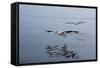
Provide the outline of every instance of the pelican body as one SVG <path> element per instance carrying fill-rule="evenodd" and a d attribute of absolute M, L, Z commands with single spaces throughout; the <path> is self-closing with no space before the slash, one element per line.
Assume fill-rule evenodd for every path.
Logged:
<path fill-rule="evenodd" d="M 46 32 L 54 32 L 56 35 L 61 36 L 64 38 L 68 35 L 66 34 L 75 33 L 79 33 L 79 31 L 57 31 L 59 30 L 56 31 L 46 30 Z"/>

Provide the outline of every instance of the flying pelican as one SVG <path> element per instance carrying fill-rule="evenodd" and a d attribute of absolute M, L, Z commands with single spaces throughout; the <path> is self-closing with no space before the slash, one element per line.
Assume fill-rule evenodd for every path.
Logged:
<path fill-rule="evenodd" d="M 85 22 L 76 22 L 78 23 L 70 22 L 65 23 L 67 24 L 71 24 L 78 25 L 83 23 L 87 23 Z"/>
<path fill-rule="evenodd" d="M 66 34 L 75 33 L 79 33 L 79 31 L 57 31 L 59 30 L 56 31 L 46 30 L 46 32 L 52 32 L 59 36 L 62 36 L 64 38 L 68 35 Z"/>
<path fill-rule="evenodd" d="M 74 25 L 82 24 L 83 23 L 87 23 L 85 22 L 78 22 Z"/>

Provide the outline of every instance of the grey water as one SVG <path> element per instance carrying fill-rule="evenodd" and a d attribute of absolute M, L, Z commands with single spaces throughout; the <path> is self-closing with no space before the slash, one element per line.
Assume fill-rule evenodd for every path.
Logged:
<path fill-rule="evenodd" d="M 85 60 L 89 60 L 96 59 L 96 36 L 95 32 L 96 28 L 95 13 L 95 9 L 82 8 L 62 7 L 58 7 L 42 6 L 24 5 L 20 5 L 19 16 L 19 62 L 20 64 L 31 63 L 49 62 L 53 62 L 70 61 Z M 62 56 L 58 57 L 50 57 L 46 52 L 46 48 L 48 45 L 53 46 L 57 46 L 61 47 L 65 44 L 67 44 L 67 46 L 68 50 L 77 52 L 79 54 L 80 58 L 78 59 L 66 58 Z M 49 33 L 44 30 L 48 30 L 57 31 L 57 30 L 62 31 L 76 30 L 84 34 L 68 34 L 65 39 L 61 36 L 59 36 L 54 33 Z M 78 25 L 70 24 L 66 24 L 66 22 L 81 22 L 79 21 L 86 22 Z"/>

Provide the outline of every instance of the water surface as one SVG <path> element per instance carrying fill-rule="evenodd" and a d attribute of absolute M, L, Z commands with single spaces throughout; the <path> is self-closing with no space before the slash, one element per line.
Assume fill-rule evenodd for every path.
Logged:
<path fill-rule="evenodd" d="M 83 60 L 96 59 L 96 44 L 95 37 L 96 39 L 95 31 L 96 29 L 95 24 L 96 26 L 95 15 L 96 11 L 95 9 L 81 8 L 64 7 L 60 7 L 42 6 L 24 5 L 20 5 L 19 16 L 19 36 L 19 62 L 20 64 L 31 63 L 49 62 L 55 62 L 66 61 L 70 61 Z M 64 56 L 56 57 L 58 56 L 50 57 L 48 53 L 45 52 L 47 51 L 46 49 L 48 45 L 53 46 L 57 46 L 62 47 L 66 43 L 68 50 L 72 51 L 77 52 L 80 57 L 79 59 L 65 58 Z M 65 38 L 62 37 L 57 35 L 54 33 L 49 33 L 44 30 L 48 30 L 57 31 L 57 30 L 62 31 L 76 30 L 83 34 L 84 35 L 76 34 L 70 34 Z M 70 24 L 66 24 L 66 22 L 74 22 L 76 23 L 81 21 L 82 22 L 87 22 L 78 25 Z"/>

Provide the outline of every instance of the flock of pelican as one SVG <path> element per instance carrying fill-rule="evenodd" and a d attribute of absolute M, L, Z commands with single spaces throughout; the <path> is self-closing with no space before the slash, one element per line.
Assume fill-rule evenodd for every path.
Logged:
<path fill-rule="evenodd" d="M 48 30 L 44 30 L 49 33 L 53 33 L 59 36 L 63 36 L 61 37 L 65 38 L 69 35 L 67 34 L 73 34 L 71 33 L 76 34 L 82 34 L 78 31 L 75 31 L 71 30 L 67 31 L 63 31 L 57 30 L 58 31 Z M 71 24 L 78 25 L 83 23 L 87 23 L 85 22 L 75 22 L 77 23 L 72 22 L 68 22 L 65 24 Z"/>
<path fill-rule="evenodd" d="M 53 47 L 49 45 L 48 45 L 47 49 L 47 53 L 52 57 L 53 56 L 63 56 L 67 58 L 72 57 L 72 59 L 78 59 L 79 57 L 78 53 L 74 52 L 75 51 L 70 51 L 67 49 L 67 45 L 65 43 L 64 46 L 59 49 L 59 46 L 53 46 Z M 45 30 L 46 32 L 56 34 L 57 36 L 61 36 L 61 37 L 65 38 L 70 34 L 80 34 L 80 32 L 75 30 L 62 31 L 58 30 L 55 31 L 51 30 Z M 78 23 L 70 22 L 65 23 L 67 24 L 71 24 L 78 25 L 83 23 L 87 23 L 85 22 L 76 22 Z M 79 38 L 78 38 L 80 40 L 84 40 Z"/>

